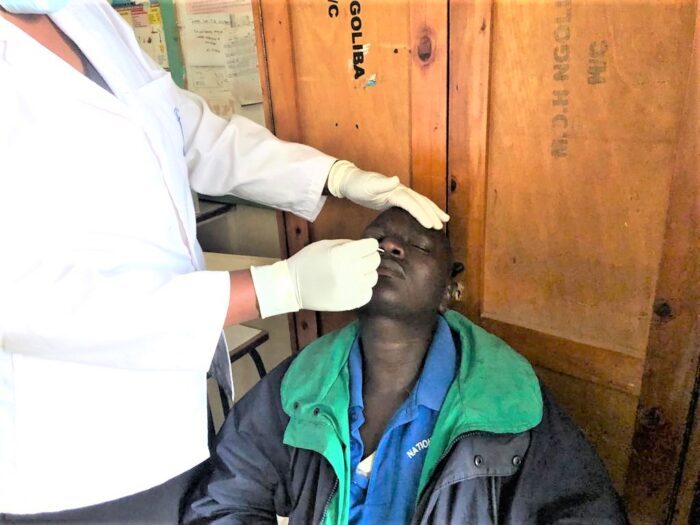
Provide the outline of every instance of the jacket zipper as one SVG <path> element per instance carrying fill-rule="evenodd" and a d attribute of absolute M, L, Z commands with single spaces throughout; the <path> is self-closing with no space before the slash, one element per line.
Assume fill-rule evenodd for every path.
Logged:
<path fill-rule="evenodd" d="M 470 431 L 459 435 L 452 440 L 445 449 L 443 453 L 435 464 L 436 467 L 427 483 L 425 487 L 427 488 L 430 484 L 439 464 L 449 455 L 456 443 L 464 438 L 476 435 L 486 435 L 491 433 L 480 431 Z M 427 493 L 424 488 L 424 491 L 420 498 L 418 503 L 416 506 L 416 511 L 420 508 Z M 419 523 L 416 521 L 418 517 L 416 513 L 411 523 L 414 524 Z"/>
<path fill-rule="evenodd" d="M 321 517 L 320 524 L 323 524 L 331 501 L 337 490 L 339 483 L 338 479 L 336 479 L 331 492 L 325 504 L 323 513 Z"/>
<path fill-rule="evenodd" d="M 491 476 L 490 481 L 491 488 L 490 493 L 491 503 L 492 517 L 493 525 L 499 525 L 499 519 L 497 503 L 496 488 L 496 478 Z"/>

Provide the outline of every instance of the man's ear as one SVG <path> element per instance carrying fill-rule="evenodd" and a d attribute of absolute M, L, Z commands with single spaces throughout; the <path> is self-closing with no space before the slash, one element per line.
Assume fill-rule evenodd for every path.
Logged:
<path fill-rule="evenodd" d="M 440 314 L 444 313 L 448 309 L 452 302 L 460 299 L 461 297 L 463 287 L 455 280 L 456 276 L 460 274 L 466 268 L 461 262 L 453 262 L 450 271 L 449 279 L 444 291 L 438 310 Z"/>
<path fill-rule="evenodd" d="M 453 300 L 456 299 L 455 294 L 457 293 L 458 287 L 457 283 L 453 280 L 449 280 L 451 281 L 446 284 L 440 303 L 438 307 L 438 312 L 441 314 L 445 313 L 449 308 Z"/>

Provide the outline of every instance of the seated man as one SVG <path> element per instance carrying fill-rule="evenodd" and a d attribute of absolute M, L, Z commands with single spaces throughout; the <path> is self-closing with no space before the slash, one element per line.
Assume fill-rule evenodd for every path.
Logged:
<path fill-rule="evenodd" d="M 210 475 L 199 485 L 185 519 L 187 523 L 251 524 L 276 523 L 276 515 L 289 516 L 290 525 L 341 524 L 473 524 L 626 523 L 624 513 L 602 463 L 576 427 L 541 386 L 530 364 L 503 342 L 447 307 L 461 263 L 454 264 L 448 239 L 443 232 L 424 229 L 407 213 L 395 207 L 382 213 L 364 232 L 378 239 L 384 251 L 371 301 L 358 312 L 359 320 L 312 343 L 297 356 L 282 363 L 237 403 L 218 436 Z"/>

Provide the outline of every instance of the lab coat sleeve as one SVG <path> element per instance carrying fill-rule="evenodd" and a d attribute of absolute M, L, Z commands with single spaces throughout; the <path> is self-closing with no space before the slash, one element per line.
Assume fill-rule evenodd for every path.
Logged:
<path fill-rule="evenodd" d="M 228 121 L 212 113 L 203 99 L 195 94 L 180 89 L 173 83 L 180 112 L 191 187 L 197 192 L 209 195 L 231 195 L 293 213 L 307 220 L 315 220 L 326 198 L 321 195 L 330 169 L 336 159 L 308 146 L 279 140 L 265 128 L 244 117 L 235 115 Z"/>
<path fill-rule="evenodd" d="M 240 115 L 233 115 L 231 119 L 227 120 L 213 113 L 203 98 L 192 92 L 179 88 L 165 71 L 144 52 L 140 50 L 135 40 L 130 37 L 132 47 L 139 56 L 150 77 L 155 79 L 165 76 L 169 80 L 167 97 L 172 97 L 178 113 L 191 188 L 205 195 L 230 195 L 285 211 L 291 212 L 307 220 L 314 220 L 323 206 L 325 199 L 322 194 L 330 169 L 337 159 L 308 146 L 284 141 L 277 138 L 264 127 Z M 117 20 L 120 25 L 125 26 L 124 20 Z"/>
<path fill-rule="evenodd" d="M 10 281 L 5 281 L 0 299 L 0 349 L 16 354 L 129 369 L 158 370 L 208 370 L 222 329 L 229 299 L 230 286 L 228 272 L 202 271 L 176 275 L 126 265 L 108 270 L 101 270 L 78 263 L 61 263 L 59 255 L 48 261 L 34 261 L 24 269 L 8 267 L 8 260 L 4 263 L 5 276 L 13 276 Z"/>

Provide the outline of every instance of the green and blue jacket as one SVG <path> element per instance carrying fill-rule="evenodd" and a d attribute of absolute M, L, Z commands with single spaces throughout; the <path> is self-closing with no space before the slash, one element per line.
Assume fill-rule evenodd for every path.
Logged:
<path fill-rule="evenodd" d="M 554 402 L 539 382 L 530 364 L 507 344 L 452 310 L 443 315 L 450 327 L 459 353 L 459 370 L 445 398 L 433 432 L 418 487 L 418 500 L 412 524 L 504 524 L 574 522 L 579 523 L 626 523 L 624 511 L 601 462 L 580 431 Z M 236 404 L 219 434 L 212 461 L 212 472 L 197 488 L 186 514 L 185 523 L 245 524 L 276 523 L 276 515 L 288 516 L 290 525 L 347 524 L 349 508 L 350 460 L 348 411 L 349 399 L 348 354 L 359 329 L 357 321 L 308 345 L 299 355 L 282 363 Z"/>

